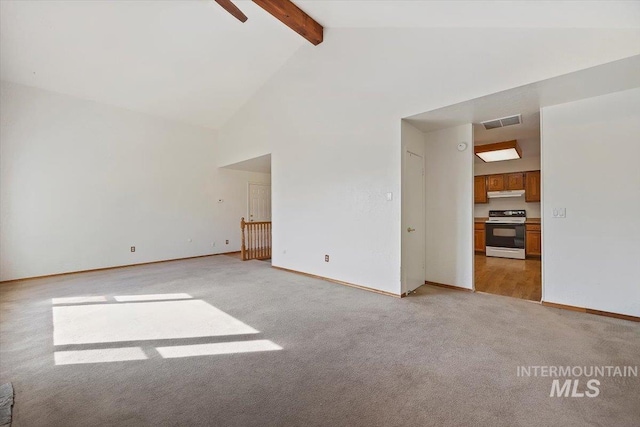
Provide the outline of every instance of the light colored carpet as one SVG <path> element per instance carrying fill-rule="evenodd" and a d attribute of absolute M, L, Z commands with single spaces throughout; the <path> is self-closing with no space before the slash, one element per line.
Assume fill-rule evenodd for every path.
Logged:
<path fill-rule="evenodd" d="M 511 298 L 422 286 L 416 295 L 400 300 L 270 268 L 268 263 L 256 261 L 244 262 L 223 256 L 0 284 L 0 383 L 12 381 L 15 391 L 13 426 L 413 426 L 586 426 L 636 426 L 640 423 L 639 378 L 603 378 L 598 398 L 549 398 L 551 378 L 517 378 L 517 365 L 640 365 L 640 325 L 633 322 L 559 310 Z M 129 310 L 102 325 L 105 341 L 82 344 L 83 334 L 100 322 L 84 309 L 70 311 L 64 308 L 95 305 L 97 317 L 105 313 L 99 302 L 58 304 L 55 333 L 52 299 L 102 295 L 116 306 L 115 295 L 188 294 L 189 317 L 157 311 L 188 306 L 133 302 L 146 309 L 144 318 Z M 235 341 L 271 343 L 282 350 L 167 358 L 167 347 L 204 344 L 227 349 Z M 65 358 L 53 359 L 66 351 L 94 350 L 93 356 L 124 347 L 142 350 L 141 360 L 63 365 Z M 227 328 L 243 322 L 239 335 L 218 335 L 220 324 L 205 321 L 214 310 Z M 186 337 L 182 321 L 195 322 L 201 337 Z M 138 339 L 146 332 L 154 332 L 150 340 Z M 133 327 L 121 329 L 124 318 Z M 54 346 L 54 337 L 65 344 Z M 172 301 L 180 302 L 180 295 L 174 295 Z"/>

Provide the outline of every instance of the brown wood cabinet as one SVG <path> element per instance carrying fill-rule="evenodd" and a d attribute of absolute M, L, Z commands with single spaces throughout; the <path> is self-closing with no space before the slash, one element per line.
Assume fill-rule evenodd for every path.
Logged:
<path fill-rule="evenodd" d="M 500 174 L 496 174 L 487 176 L 488 187 L 488 191 L 520 190 L 523 190 L 525 187 L 524 176 L 524 172 L 518 172 L 516 173 Z"/>
<path fill-rule="evenodd" d="M 541 234 L 541 228 L 540 224 L 525 224 L 525 250 L 526 256 L 540 257 L 542 249 Z"/>
<path fill-rule="evenodd" d="M 520 190 L 525 190 L 525 202 L 540 202 L 541 198 L 541 177 L 539 169 L 538 171 L 519 172 L 513 173 L 488 175 L 484 176 L 474 176 L 474 203 L 488 203 L 488 198 L 486 192 L 491 191 Z"/>
<path fill-rule="evenodd" d="M 524 190 L 525 188 L 524 177 L 524 173 L 520 172 L 516 173 L 510 173 L 505 175 L 506 190 Z"/>
<path fill-rule="evenodd" d="M 491 175 L 487 176 L 487 187 L 488 191 L 503 191 L 505 188 L 505 175 L 503 174 L 497 174 L 495 175 Z"/>
<path fill-rule="evenodd" d="M 525 173 L 525 202 L 539 202 L 541 199 L 541 176 L 540 171 L 530 171 Z"/>
<path fill-rule="evenodd" d="M 474 176 L 474 203 L 488 203 L 487 191 L 486 182 L 486 176 Z"/>
<path fill-rule="evenodd" d="M 475 222 L 474 225 L 474 248 L 476 252 L 485 253 L 486 250 L 485 245 L 485 222 Z"/>

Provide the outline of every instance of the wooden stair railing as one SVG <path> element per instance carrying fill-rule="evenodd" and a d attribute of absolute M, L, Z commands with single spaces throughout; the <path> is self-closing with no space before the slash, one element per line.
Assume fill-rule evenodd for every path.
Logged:
<path fill-rule="evenodd" d="M 253 222 L 246 222 L 243 216 L 241 220 L 242 240 L 241 252 L 242 256 L 242 260 L 260 259 L 271 259 L 271 221 Z"/>

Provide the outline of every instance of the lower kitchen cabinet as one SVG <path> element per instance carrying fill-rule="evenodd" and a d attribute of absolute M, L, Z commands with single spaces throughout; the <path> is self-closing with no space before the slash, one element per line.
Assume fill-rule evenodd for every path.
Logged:
<path fill-rule="evenodd" d="M 486 253 L 485 242 L 485 226 L 484 222 L 480 223 L 474 223 L 474 248 L 476 252 Z"/>
<path fill-rule="evenodd" d="M 541 236 L 541 228 L 540 224 L 526 224 L 525 229 L 525 248 L 526 256 L 539 257 L 541 256 L 542 247 Z"/>

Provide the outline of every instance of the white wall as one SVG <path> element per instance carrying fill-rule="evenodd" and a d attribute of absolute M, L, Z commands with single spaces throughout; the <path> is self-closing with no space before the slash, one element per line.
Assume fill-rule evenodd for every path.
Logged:
<path fill-rule="evenodd" d="M 400 151 L 392 145 L 385 147 L 377 140 L 379 130 L 392 140 L 399 131 L 399 121 L 386 129 L 369 129 L 363 124 L 358 132 L 341 133 L 327 124 L 325 130 L 312 134 L 298 133 L 283 136 L 284 141 L 297 141 L 286 149 L 274 149 L 272 156 L 272 177 L 273 265 L 370 287 L 396 294 L 400 294 L 400 238 L 399 179 L 393 179 L 393 170 L 399 173 Z M 392 192 L 394 200 L 386 201 L 386 192 Z M 331 255 L 329 264 L 324 261 L 324 254 Z"/>
<path fill-rule="evenodd" d="M 240 250 L 239 219 L 246 214 L 247 181 L 269 182 L 269 175 L 217 169 L 214 153 L 216 131 L 172 122 L 142 114 L 28 87 L 3 82 L 0 88 L 1 123 L 0 130 L 0 280 L 6 280 Z M 130 246 L 136 246 L 136 253 L 130 253 Z"/>
<path fill-rule="evenodd" d="M 542 151 L 544 212 L 543 217 L 543 247 L 544 301 L 552 302 L 636 316 L 640 315 L 640 88 L 542 109 Z M 566 208 L 566 219 L 552 217 L 553 208 Z"/>
<path fill-rule="evenodd" d="M 438 283 L 472 289 L 473 285 L 473 129 L 471 124 L 425 133 L 426 152 L 425 163 L 426 197 L 426 280 Z M 458 151 L 457 146 L 462 141 L 469 146 L 463 151 Z"/>
<path fill-rule="evenodd" d="M 385 192 L 399 193 L 401 182 L 400 118 L 639 53 L 638 30 L 542 29 L 345 29 L 330 28 L 320 46 L 304 45 L 220 131 L 219 164 L 226 165 L 272 152 L 274 243 L 273 265 L 354 283 L 394 293 L 400 293 L 400 198 L 386 202 Z M 324 263 L 324 254 L 331 254 L 331 263 Z"/>
<path fill-rule="evenodd" d="M 474 176 L 487 175 L 536 170 L 540 170 L 540 156 L 532 156 L 514 160 L 486 163 L 474 161 Z M 474 205 L 474 213 L 475 217 L 488 217 L 489 210 L 502 210 L 521 209 L 526 210 L 528 218 L 541 218 L 541 202 L 525 202 L 525 196 L 517 198 L 497 199 L 489 199 L 489 203 Z"/>

